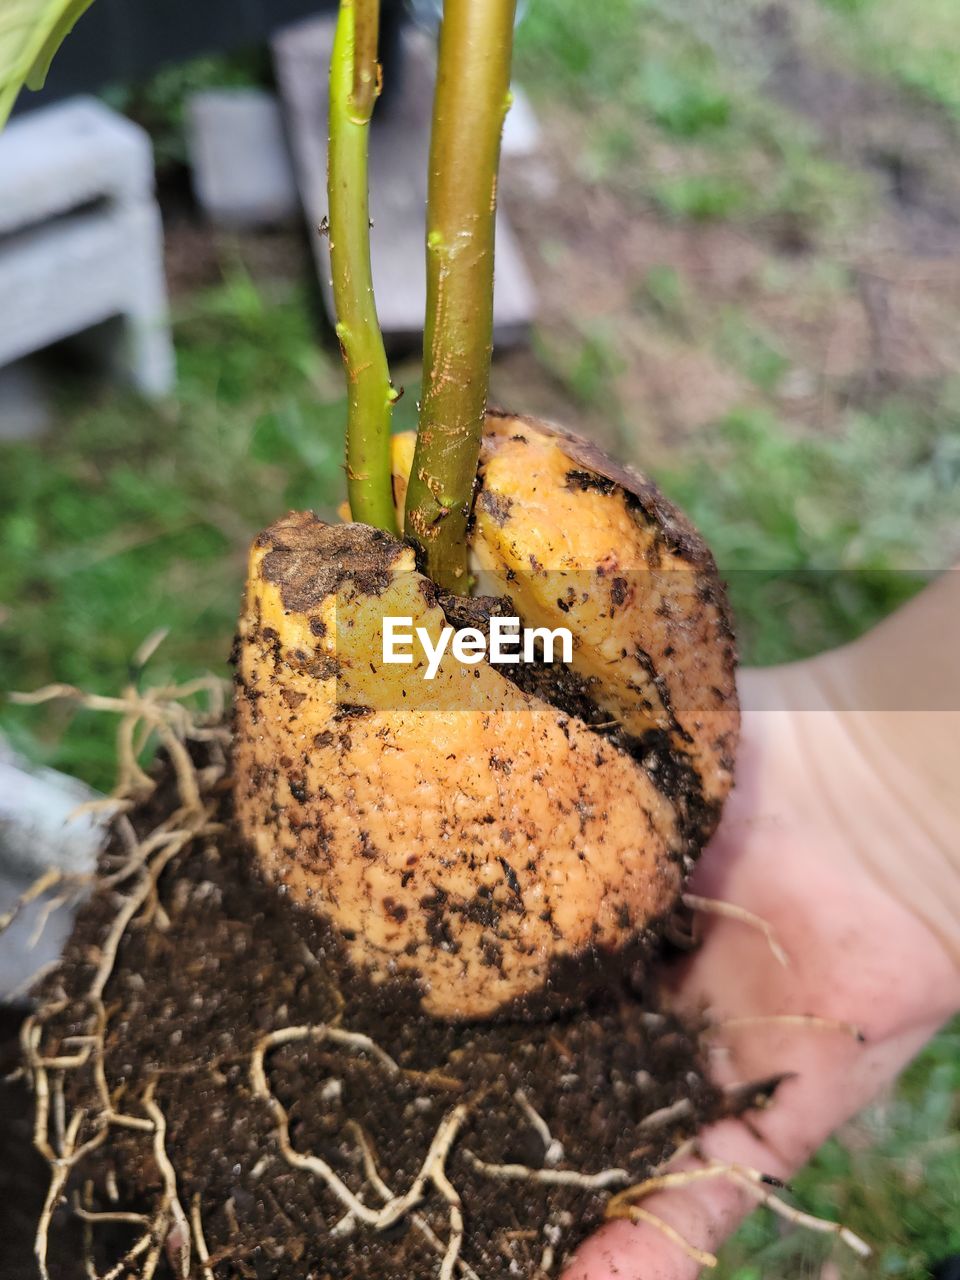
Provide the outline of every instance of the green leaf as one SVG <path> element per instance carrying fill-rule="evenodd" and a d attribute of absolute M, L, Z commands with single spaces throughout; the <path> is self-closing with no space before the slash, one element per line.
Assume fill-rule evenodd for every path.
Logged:
<path fill-rule="evenodd" d="M 67 0 L 66 6 L 62 8 L 62 0 L 48 7 L 53 10 L 61 9 L 54 26 L 44 41 L 43 45 L 27 76 L 27 86 L 32 90 L 38 90 L 43 87 L 52 60 L 60 46 L 79 18 L 91 4 L 93 0 Z"/>
<path fill-rule="evenodd" d="M 43 84 L 52 59 L 64 39 L 93 0 L 5 0 L 0 7 L 0 128 L 5 123 L 21 88 L 25 83 L 32 89 L 39 89 Z"/>

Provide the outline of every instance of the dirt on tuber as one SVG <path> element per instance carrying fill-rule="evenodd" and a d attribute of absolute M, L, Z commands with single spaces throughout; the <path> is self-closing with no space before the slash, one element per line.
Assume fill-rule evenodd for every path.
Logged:
<path fill-rule="evenodd" d="M 614 972 L 642 960 L 668 918 L 730 787 L 739 720 L 734 680 L 734 647 L 723 592 L 712 558 L 696 532 L 645 478 L 616 468 L 593 448 L 531 419 L 489 416 L 470 540 L 471 562 L 489 595 L 467 600 L 443 592 L 417 570 L 413 550 L 384 532 L 356 524 L 327 525 L 311 513 L 294 513 L 269 528 L 253 545 L 237 647 L 235 779 L 237 816 L 270 880 L 339 932 L 357 969 L 374 982 L 406 977 L 429 1014 L 456 1019 L 535 1016 L 580 1004 Z M 565 626 L 574 635 L 571 664 L 464 665 L 447 649 L 433 680 L 424 681 L 423 662 L 393 667 L 382 661 L 383 618 L 404 617 L 436 639 L 448 623 L 487 626 L 491 615 L 519 616 L 526 626 Z M 394 451 L 399 500 L 411 442 L 401 438 Z"/>

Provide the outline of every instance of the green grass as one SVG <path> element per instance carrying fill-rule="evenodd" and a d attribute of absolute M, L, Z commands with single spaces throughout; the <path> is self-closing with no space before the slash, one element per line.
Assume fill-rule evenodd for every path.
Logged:
<path fill-rule="evenodd" d="M 932 572 L 949 567 L 960 551 L 960 386 L 953 399 L 932 407 L 895 398 L 872 413 L 850 412 L 840 436 L 813 437 L 792 432 L 765 411 L 745 410 L 724 418 L 686 463 L 658 477 L 666 489 L 690 514 L 706 536 L 730 585 L 745 659 L 763 664 L 811 654 L 857 635 L 909 598 Z"/>
<path fill-rule="evenodd" d="M 576 405 L 599 410 L 611 421 L 617 421 L 622 413 L 614 385 L 616 377 L 623 371 L 624 362 L 617 350 L 616 336 L 613 323 L 597 322 L 587 325 L 575 325 L 573 333 L 562 339 L 554 335 L 534 334 L 534 349 L 541 364 L 566 390 Z"/>
<path fill-rule="evenodd" d="M 536 0 L 518 31 L 517 64 L 519 75 L 536 95 L 561 100 L 582 111 L 583 137 L 571 136 L 580 171 L 591 180 L 606 183 L 681 220 L 754 222 L 789 217 L 809 236 L 828 235 L 852 224 L 862 209 L 868 188 L 863 181 L 829 160 L 804 124 L 755 92 L 744 77 L 724 67 L 710 48 L 687 27 L 669 17 L 669 8 L 656 0 L 608 0 L 600 23 L 591 7 L 566 0 Z"/>
<path fill-rule="evenodd" d="M 907 0 L 820 0 L 821 6 L 836 17 L 835 31 L 842 43 L 843 51 L 866 70 L 895 81 L 904 87 L 942 106 L 960 122 L 960 17 L 955 0 L 924 0 L 916 4 Z"/>
<path fill-rule="evenodd" d="M 716 343 L 718 354 L 742 373 L 761 390 L 767 393 L 773 393 L 790 366 L 790 361 L 770 340 L 748 323 L 736 309 L 728 307 L 719 319 Z"/>
<path fill-rule="evenodd" d="M 689 332 L 689 319 L 692 303 L 685 282 L 674 267 L 665 265 L 655 265 L 646 272 L 634 297 L 635 307 L 641 311 L 648 310 L 668 329 L 683 334 Z"/>
<path fill-rule="evenodd" d="M 126 679 L 127 663 L 141 641 L 158 627 L 171 631 L 152 666 L 157 677 L 189 675 L 204 667 L 225 671 L 242 581 L 246 543 L 260 528 L 290 507 L 330 508 L 342 498 L 341 444 L 344 414 L 339 359 L 322 351 L 304 296 L 268 303 L 242 275 L 198 301 L 176 328 L 180 379 L 176 402 L 154 407 L 104 390 L 91 405 L 81 387 L 63 409 L 56 435 L 42 446 L 4 446 L 0 455 L 0 597 L 11 611 L 0 631 L 0 667 L 5 688 L 29 689 L 57 679 L 100 692 L 115 692 Z M 111 724 L 104 717 L 8 707 L 2 711 L 3 729 L 28 753 L 104 787 L 110 782 L 114 755 Z M 412 394 L 397 410 L 401 425 L 415 412 Z"/>

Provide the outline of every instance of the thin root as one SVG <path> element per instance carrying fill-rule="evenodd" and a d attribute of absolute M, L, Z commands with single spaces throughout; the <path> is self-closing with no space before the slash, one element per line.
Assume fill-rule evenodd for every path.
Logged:
<path fill-rule="evenodd" d="M 178 1196 L 176 1173 L 166 1151 L 166 1118 L 154 1098 L 155 1083 L 151 1081 L 141 1102 L 154 1125 L 153 1154 L 165 1186 L 161 1208 L 169 1214 L 179 1234 L 178 1263 L 183 1280 L 188 1280 L 191 1266 L 191 1230 Z"/>
<path fill-rule="evenodd" d="M 281 1028 L 265 1035 L 257 1043 L 252 1054 L 251 1071 L 255 1078 L 255 1084 L 262 1084 L 265 1096 L 267 1089 L 263 1063 L 267 1052 L 275 1048 L 307 1039 L 332 1042 L 372 1056 L 392 1073 L 398 1073 L 400 1069 L 395 1061 L 369 1037 L 363 1034 L 351 1032 L 323 1023 Z"/>
<path fill-rule="evenodd" d="M 704 1167 L 653 1175 L 642 1182 L 626 1189 L 611 1197 L 604 1214 L 608 1218 L 635 1218 L 637 1202 L 658 1191 L 678 1188 L 709 1179 L 727 1178 L 754 1195 L 760 1202 L 791 1223 L 819 1232 L 837 1235 L 843 1242 L 861 1257 L 869 1257 L 872 1251 L 869 1245 L 842 1224 L 819 1218 L 791 1206 L 774 1194 L 774 1189 L 784 1187 L 783 1182 L 746 1165 L 700 1156 L 705 1162 Z"/>
<path fill-rule="evenodd" d="M 49 889 L 58 884 L 65 878 L 63 872 L 56 868 L 51 867 L 46 870 L 22 893 L 12 907 L 0 917 L 0 935 L 4 932 L 13 922 L 25 907 L 46 893 Z"/>
<path fill-rule="evenodd" d="M 277 1128 L 277 1139 L 282 1154 L 289 1164 L 318 1176 L 349 1213 L 360 1221 L 378 1231 L 384 1230 L 401 1219 L 422 1200 L 426 1184 L 431 1181 L 446 1198 L 446 1181 L 444 1166 L 451 1147 L 467 1115 L 467 1108 L 462 1104 L 454 1107 L 440 1123 L 419 1171 L 405 1195 L 395 1196 L 379 1209 L 372 1208 L 363 1202 L 321 1157 L 299 1152 L 292 1146 L 286 1109 L 270 1089 L 265 1070 L 265 1055 L 269 1049 L 304 1038 L 329 1039 L 372 1054 L 396 1071 L 398 1066 L 368 1037 L 321 1025 L 281 1029 L 264 1036 L 255 1047 L 251 1056 L 250 1078 L 254 1094 L 267 1102 L 273 1113 Z"/>
<path fill-rule="evenodd" d="M 74 1215 L 83 1221 L 91 1224 L 108 1223 L 117 1223 L 143 1225 L 147 1225 L 152 1221 L 148 1215 L 135 1212 L 117 1211 L 93 1211 L 76 1204 L 73 1209 Z"/>
<path fill-rule="evenodd" d="M 354 1135 L 361 1152 L 367 1179 L 384 1201 L 394 1199 L 393 1193 L 380 1175 L 370 1143 L 361 1126 L 356 1121 L 349 1121 L 347 1126 Z M 411 1216 L 411 1223 L 444 1261 L 450 1249 L 449 1245 L 445 1248 L 439 1238 L 422 1215 L 414 1212 Z M 473 1268 L 457 1255 L 456 1265 L 467 1280 L 481 1280 Z M 340 1222 L 353 1221 L 350 1214 Z M 441 1269 L 441 1277 L 445 1280 L 446 1273 Z M 453 1229 L 452 1210 L 451 1206 L 451 1226 Z M 462 1244 L 462 1221 L 460 1227 Z"/>
<path fill-rule="evenodd" d="M 141 691 L 131 683 L 120 697 L 93 695 L 67 684 L 52 684 L 31 693 L 11 693 L 10 700 L 23 705 L 37 705 L 56 699 L 67 699 L 88 710 L 121 715 L 117 736 L 118 758 L 118 777 L 107 803 L 126 805 L 131 799 L 151 792 L 155 784 L 140 765 L 139 757 L 154 733 L 169 753 L 176 775 L 182 803 L 189 809 L 198 807 L 200 799 L 196 772 L 184 743 L 188 736 L 201 740 L 222 736 L 225 731 L 216 723 L 222 716 L 224 704 L 224 682 L 210 675 L 181 685 L 159 686 Z M 184 704 L 184 700 L 201 693 L 207 694 L 208 709 L 197 717 Z M 151 636 L 140 651 L 149 655 L 158 642 Z M 79 812 L 103 807 L 103 800 L 78 807 Z"/>
<path fill-rule="evenodd" d="M 117 1280 L 126 1272 L 127 1268 L 148 1250 L 154 1243 L 157 1236 L 165 1234 L 165 1220 L 161 1215 L 154 1219 L 150 1226 L 144 1233 L 109 1271 L 104 1274 L 101 1280 Z"/>
<path fill-rule="evenodd" d="M 87 695 L 69 686 L 53 686 L 17 700 L 31 704 L 66 696 L 93 710 L 118 714 L 119 779 L 112 798 L 83 808 L 110 806 L 121 813 L 113 819 L 120 855 L 110 858 L 110 871 L 98 881 L 105 890 L 116 889 L 134 877 L 132 891 L 117 900 L 117 910 L 103 940 L 85 1001 L 92 1009 L 87 1031 L 64 1037 L 53 1055 L 41 1050 L 45 1024 L 68 1008 L 66 995 L 56 990 L 21 1026 L 24 1072 L 30 1077 L 34 1094 L 34 1145 L 50 1166 L 50 1182 L 35 1236 L 34 1251 L 41 1280 L 48 1280 L 47 1255 L 51 1220 L 73 1170 L 86 1155 L 105 1141 L 114 1126 L 152 1135 L 153 1155 L 164 1186 L 158 1206 L 152 1216 L 115 1209 L 95 1213 L 85 1192 L 74 1208 L 83 1225 L 88 1276 L 94 1276 L 88 1246 L 92 1228 L 99 1223 L 124 1223 L 145 1228 L 139 1237 L 101 1280 L 117 1280 L 134 1274 L 134 1263 L 140 1280 L 152 1280 L 166 1246 L 175 1255 L 174 1270 L 184 1280 L 191 1274 L 191 1249 L 194 1241 L 204 1280 L 215 1280 L 196 1211 L 189 1222 L 179 1199 L 176 1173 L 166 1150 L 166 1122 L 150 1084 L 142 1101 L 149 1118 L 116 1111 L 103 1069 L 107 1014 L 104 998 L 126 931 L 142 909 L 162 911 L 157 892 L 160 877 L 172 858 L 194 841 L 223 829 L 212 819 L 217 801 L 203 799 L 226 772 L 226 730 L 218 724 L 224 708 L 223 683 L 212 678 L 141 692 L 132 686 L 118 699 Z M 164 744 L 174 770 L 181 805 L 142 840 L 122 811 L 154 783 L 139 766 L 139 757 L 154 735 Z M 67 1120 L 64 1098 L 64 1073 L 86 1067 L 91 1071 L 101 1107 L 90 1115 L 79 1109 Z M 0 923 L 1 932 L 24 906 L 58 884 L 71 885 L 94 877 L 67 876 L 52 869 L 41 876 Z M 189 738 L 209 743 L 211 764 L 198 771 L 185 744 Z M 198 720 L 180 700 L 206 692 L 210 711 Z M 112 1170 L 106 1185 L 114 1205 L 119 1196 Z M 138 656 L 144 662 L 155 644 L 154 636 Z M 86 1119 L 92 1136 L 77 1144 Z"/>
<path fill-rule="evenodd" d="M 630 1182 L 630 1175 L 625 1169 L 611 1168 L 593 1174 L 585 1174 L 575 1170 L 539 1169 L 518 1164 L 496 1164 L 482 1160 L 469 1150 L 463 1150 L 464 1157 L 474 1169 L 485 1176 L 506 1181 L 524 1180 L 559 1186 L 571 1186 L 586 1190 L 601 1190 Z"/>
<path fill-rule="evenodd" d="M 709 1026 L 705 1034 L 728 1031 L 736 1031 L 761 1027 L 792 1026 L 810 1030 L 840 1032 L 850 1036 L 861 1044 L 866 1042 L 866 1036 L 857 1025 L 845 1020 L 821 1017 L 814 1015 L 792 1014 L 780 1015 L 747 1015 L 724 1019 Z"/>
<path fill-rule="evenodd" d="M 546 1122 L 529 1101 L 523 1090 L 518 1089 L 514 1095 L 514 1099 L 542 1140 L 544 1147 L 544 1164 L 549 1167 L 554 1166 L 562 1161 L 565 1153 L 562 1143 L 554 1139 Z"/>
<path fill-rule="evenodd" d="M 782 1218 L 796 1225 L 819 1233 L 835 1235 L 861 1258 L 869 1258 L 873 1252 L 871 1246 L 843 1224 L 818 1217 L 793 1207 L 774 1194 L 764 1176 L 754 1169 L 740 1165 L 727 1165 L 718 1161 L 711 1161 L 712 1166 L 727 1174 L 757 1197 L 761 1202 Z"/>
<path fill-rule="evenodd" d="M 201 1197 L 199 1191 L 192 1197 L 190 1217 L 194 1241 L 203 1274 L 205 1280 L 214 1280 L 214 1271 L 209 1265 L 210 1256 L 203 1229 Z"/>
<path fill-rule="evenodd" d="M 652 1226 L 683 1251 L 685 1255 L 702 1267 L 712 1269 L 718 1265 L 718 1259 L 714 1254 L 700 1249 L 687 1240 L 673 1226 L 657 1215 L 639 1205 L 625 1205 L 622 1211 L 611 1212 L 609 1205 L 606 1214 L 607 1218 L 625 1218 L 633 1222 L 642 1222 Z"/>
<path fill-rule="evenodd" d="M 684 893 L 681 900 L 692 911 L 733 920 L 760 931 L 764 936 L 771 952 L 778 963 L 785 967 L 789 967 L 790 961 L 787 953 L 778 940 L 773 927 L 763 918 L 745 908 L 721 900 L 688 893 Z"/>
<path fill-rule="evenodd" d="M 34 1254 L 42 1280 L 50 1280 L 47 1266 L 48 1242 L 50 1222 L 72 1167 L 76 1141 L 85 1113 L 78 1109 L 73 1115 L 64 1135 L 62 1154 L 51 1161 L 51 1174 L 50 1181 L 38 1224 L 34 1246 Z"/>
<path fill-rule="evenodd" d="M 693 1105 L 690 1099 L 685 1096 L 644 1116 L 637 1124 L 638 1131 L 648 1133 L 656 1131 L 693 1114 Z"/>

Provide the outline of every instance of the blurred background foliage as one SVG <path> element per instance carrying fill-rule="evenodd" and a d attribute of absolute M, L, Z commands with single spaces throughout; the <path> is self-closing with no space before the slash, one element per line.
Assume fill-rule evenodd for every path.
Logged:
<path fill-rule="evenodd" d="M 502 192 L 541 296 L 541 314 L 528 350 L 503 353 L 494 368 L 494 398 L 509 407 L 559 418 L 652 473 L 702 528 L 729 580 L 745 660 L 784 661 L 855 637 L 960 555 L 960 28 L 953 0 L 605 0 L 602 10 L 575 0 L 532 0 L 518 36 L 517 77 L 533 98 L 544 134 L 538 156 L 505 164 Z M 189 64 L 108 96 L 150 129 L 156 145 L 179 358 L 178 395 L 151 407 L 80 373 L 61 374 L 55 429 L 42 445 L 0 444 L 0 660 L 5 688 L 32 688 L 55 679 L 110 693 L 125 683 L 131 654 L 155 627 L 170 630 L 149 671 L 153 680 L 225 669 L 250 537 L 289 506 L 332 511 L 342 496 L 343 391 L 338 357 L 317 303 L 304 236 L 291 230 L 232 237 L 199 225 L 184 182 L 183 103 L 188 92 L 207 85 L 265 83 L 269 61 L 258 52 Z M 877 1245 L 875 1260 L 860 1264 L 837 1245 L 757 1214 L 722 1254 L 720 1277 L 929 1277 L 938 1258 L 960 1250 L 960 1029 L 935 1040 L 897 1090 L 826 1146 L 795 1183 L 803 1206 L 843 1221 Z M 110 724 L 56 704 L 43 710 L 2 707 L 3 731 L 27 754 L 107 787 L 115 758 Z M 399 429 L 415 422 L 418 365 L 403 354 L 395 362 Z"/>

